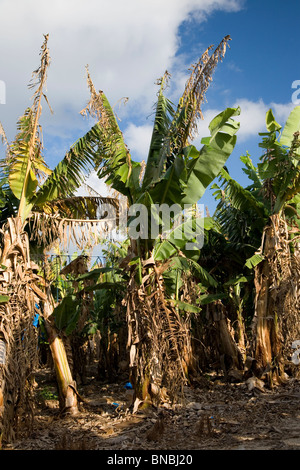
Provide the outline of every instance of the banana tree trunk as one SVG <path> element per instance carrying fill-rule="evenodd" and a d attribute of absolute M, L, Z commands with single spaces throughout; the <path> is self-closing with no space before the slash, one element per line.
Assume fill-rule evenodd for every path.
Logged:
<path fill-rule="evenodd" d="M 78 407 L 76 383 L 73 379 L 66 350 L 62 338 L 60 338 L 51 318 L 51 315 L 54 309 L 54 301 L 49 284 L 46 288 L 46 298 L 44 302 L 44 314 L 45 326 L 55 369 L 58 386 L 60 410 L 63 413 L 68 413 L 74 415 L 78 413 Z"/>
<path fill-rule="evenodd" d="M 20 422 L 20 416 L 25 414 L 25 420 L 28 425 L 33 422 L 33 411 L 30 405 L 31 381 L 34 369 L 38 362 L 37 351 L 37 344 L 38 336 L 33 321 L 35 311 L 36 295 L 33 288 L 36 278 L 30 261 L 28 236 L 23 230 L 20 218 L 10 219 L 0 231 L 1 240 L 0 245 L 0 294 L 1 298 L 0 307 L 0 432 L 0 440 L 11 441 L 15 438 Z"/>
<path fill-rule="evenodd" d="M 82 333 L 90 313 L 93 309 L 93 293 L 86 291 L 80 294 L 81 305 L 79 318 L 75 329 L 69 337 L 70 344 L 70 348 L 72 352 L 72 364 L 73 362 L 72 374 L 75 380 L 86 384 L 86 370 L 87 356 L 86 352 L 87 338 Z M 61 270 L 59 274 L 67 276 L 69 273 L 76 277 L 88 273 L 88 257 L 84 255 L 80 255 Z M 92 285 L 94 282 L 86 278 L 83 282 L 84 288 L 86 288 Z M 74 291 L 78 296 L 78 282 L 72 281 Z"/>
<path fill-rule="evenodd" d="M 236 342 L 234 336 L 230 323 L 226 315 L 224 306 L 220 300 L 208 305 L 208 310 L 210 313 L 213 323 L 216 335 L 216 349 L 217 347 L 220 363 L 226 379 L 228 378 L 230 372 L 236 370 L 242 370 L 243 366 L 243 351 L 240 350 L 239 346 Z"/>
<path fill-rule="evenodd" d="M 37 275 L 34 265 L 31 261 L 30 256 L 29 239 L 20 218 L 10 218 L 0 232 L 1 240 L 0 265 L 0 294 L 2 301 L 0 305 L 0 340 L 3 352 L 0 362 L 0 433 L 5 441 L 13 441 L 18 430 L 19 415 L 27 409 L 31 419 L 26 418 L 26 422 L 33 421 L 33 410 L 30 404 L 31 382 L 34 370 L 38 363 L 38 337 L 36 328 L 33 324 L 35 312 L 35 305 L 44 301 L 46 305 L 46 316 L 51 314 L 51 303 L 40 288 L 41 278 Z M 47 321 L 47 327 L 60 390 L 63 398 L 61 407 L 72 411 L 77 410 L 77 398 L 73 382 L 68 373 L 68 364 L 63 346 L 55 333 L 54 327 Z"/>
<path fill-rule="evenodd" d="M 246 337 L 245 329 L 245 325 L 243 317 L 243 313 L 242 308 L 239 308 L 237 312 L 237 317 L 238 325 L 237 329 L 238 343 L 239 350 L 241 351 L 242 356 L 244 363 L 246 359 L 246 348 L 245 335 Z"/>
<path fill-rule="evenodd" d="M 273 326 L 274 318 L 273 311 L 269 317 L 269 301 L 270 279 L 270 267 L 268 261 L 264 261 L 262 265 L 255 272 L 256 302 L 255 308 L 256 326 L 256 333 L 255 356 L 258 365 L 262 371 L 268 367 L 271 367 L 272 359 L 271 331 Z"/>
<path fill-rule="evenodd" d="M 289 341 L 292 333 L 290 326 L 299 324 L 299 289 L 295 288 L 299 283 L 299 274 L 295 277 L 293 270 L 293 266 L 295 258 L 291 252 L 291 242 L 286 221 L 277 214 L 272 216 L 264 231 L 263 237 L 263 250 L 264 260 L 255 267 L 255 287 L 256 291 L 254 320 L 255 334 L 254 353 L 259 374 L 266 377 L 270 386 L 285 379 L 284 367 L 285 363 L 284 350 L 286 348 L 285 341 Z"/>
<path fill-rule="evenodd" d="M 164 267 L 158 267 L 152 261 L 142 268 L 140 273 L 141 285 L 138 280 L 136 271 L 133 271 L 128 286 L 127 296 L 125 300 L 127 307 L 128 343 L 130 361 L 131 381 L 134 387 L 135 394 L 134 399 L 134 411 L 139 405 L 144 406 L 151 404 L 157 405 L 166 398 L 176 401 L 183 396 L 183 388 L 188 382 L 188 365 L 186 361 L 189 356 L 188 352 L 191 344 L 190 333 L 184 318 L 180 316 L 175 307 L 166 300 L 162 275 Z"/>

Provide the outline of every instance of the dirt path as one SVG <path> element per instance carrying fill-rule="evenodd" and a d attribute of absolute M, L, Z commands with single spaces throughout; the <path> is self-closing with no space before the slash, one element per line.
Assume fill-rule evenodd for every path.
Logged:
<path fill-rule="evenodd" d="M 37 385 L 35 393 L 37 401 L 33 428 L 29 436 L 22 435 L 12 444 L 3 448 L 16 450 L 138 450 L 300 450 L 300 380 L 290 379 L 287 384 L 271 391 L 257 388 L 250 390 L 248 385 L 244 383 L 227 384 L 220 380 L 202 379 L 198 387 L 186 389 L 186 404 L 171 408 L 168 403 L 156 410 L 150 409 L 131 414 L 127 408 L 130 393 L 124 387 L 124 382 L 117 384 L 103 384 L 91 376 L 88 385 L 80 386 L 79 391 L 85 402 L 80 404 L 80 413 L 75 417 L 60 417 L 56 396 L 55 383 L 47 371 L 43 370 L 37 377 Z"/>

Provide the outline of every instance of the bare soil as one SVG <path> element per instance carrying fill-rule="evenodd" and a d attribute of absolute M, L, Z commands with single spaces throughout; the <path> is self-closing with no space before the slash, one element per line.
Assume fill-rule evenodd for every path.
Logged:
<path fill-rule="evenodd" d="M 21 431 L 14 443 L 4 446 L 4 450 L 136 450 L 246 450 L 300 450 L 300 380 L 295 378 L 288 379 L 286 383 L 271 390 L 258 386 L 251 389 L 246 382 L 227 383 L 222 376 L 208 375 L 200 378 L 194 386 L 185 388 L 185 403 L 174 406 L 167 402 L 158 408 L 139 409 L 134 413 L 128 408 L 131 398 L 131 392 L 125 389 L 126 379 L 116 383 L 106 383 L 98 381 L 91 373 L 87 384 L 77 387 L 82 398 L 77 416 L 60 416 L 54 377 L 51 371 L 45 368 L 38 371 L 36 378 L 34 420 L 30 432 Z"/>

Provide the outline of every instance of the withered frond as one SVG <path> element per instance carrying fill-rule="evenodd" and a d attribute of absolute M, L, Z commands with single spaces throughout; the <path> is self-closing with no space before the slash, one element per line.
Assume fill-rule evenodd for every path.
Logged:
<path fill-rule="evenodd" d="M 101 97 L 101 91 L 97 92 L 94 85 L 87 65 L 86 67 L 87 79 L 87 83 L 90 93 L 90 99 L 86 107 L 80 111 L 80 114 L 84 116 L 90 116 L 96 119 L 96 121 L 100 121 L 105 128 L 108 124 L 108 122 L 105 118 L 105 111 Z"/>
<path fill-rule="evenodd" d="M 68 264 L 61 269 L 60 272 L 61 275 L 66 275 L 70 274 L 77 275 L 85 274 L 88 270 L 88 263 L 90 259 L 87 255 L 80 255 L 74 259 Z"/>
<path fill-rule="evenodd" d="M 38 185 L 39 187 L 52 172 L 45 163 L 42 153 L 43 148 L 42 131 L 39 121 L 42 110 L 42 98 L 45 97 L 44 90 L 46 83 L 47 73 L 47 69 L 50 63 L 50 57 L 47 45 L 48 35 L 45 35 L 40 54 L 41 58 L 39 68 L 33 72 L 29 88 L 35 88 L 32 106 L 27 108 L 22 116 L 18 119 L 17 126 L 17 134 L 13 142 L 9 146 L 6 138 L 7 150 L 7 154 L 3 165 L 7 164 L 4 172 L 8 174 L 10 188 L 15 197 L 19 200 L 18 216 L 24 222 L 30 210 L 31 199 L 35 196 Z M 1 133 L 3 141 L 4 135 L 2 131 Z"/>
<path fill-rule="evenodd" d="M 166 70 L 163 76 L 158 79 L 157 78 L 156 84 L 160 86 L 160 91 L 159 89 L 158 95 L 166 90 L 167 86 L 168 87 L 171 76 L 171 74 Z"/>
<path fill-rule="evenodd" d="M 151 370 L 151 385 L 160 390 L 163 386 L 167 387 L 173 401 L 182 398 L 182 392 L 187 379 L 184 360 L 190 352 L 190 345 L 188 335 L 189 323 L 169 301 L 167 303 L 166 290 L 162 274 L 168 267 L 168 262 L 164 265 L 158 265 L 151 257 L 144 265 L 142 269 L 142 283 L 137 286 L 133 270 L 124 303 L 127 307 L 128 343 L 130 350 L 130 367 L 134 367 L 137 375 L 142 381 L 147 373 Z"/>
<path fill-rule="evenodd" d="M 139 177 L 139 182 L 141 186 L 142 184 L 145 172 L 146 167 L 146 163 L 145 160 L 142 160 L 141 165 L 141 169 Z"/>
<path fill-rule="evenodd" d="M 42 211 L 49 215 L 58 216 L 62 218 L 91 220 L 92 219 L 102 219 L 109 210 L 113 211 L 114 213 L 118 214 L 119 204 L 117 199 L 110 197 L 105 197 L 97 196 L 87 197 L 76 196 L 57 200 L 46 203 L 43 207 Z"/>
<path fill-rule="evenodd" d="M 6 172 L 9 159 L 9 155 L 10 149 L 9 143 L 4 129 L 2 124 L 0 121 L 0 139 L 2 143 L 5 148 L 5 157 L 0 159 L 0 169 L 2 169 Z"/>
<path fill-rule="evenodd" d="M 7 149 L 9 148 L 9 144 L 7 139 L 6 134 L 3 127 L 2 123 L 0 121 L 0 138 L 3 145 L 5 145 Z"/>
<path fill-rule="evenodd" d="M 36 212 L 32 212 L 29 223 L 31 234 L 31 239 L 37 243 L 45 246 L 49 248 L 59 240 L 63 248 L 67 249 L 73 242 L 78 249 L 82 249 L 95 246 L 104 240 L 112 240 L 114 237 L 114 232 L 117 228 L 115 217 L 99 219 L 82 219 L 64 218 L 54 215 Z"/>
<path fill-rule="evenodd" d="M 179 144 L 183 146 L 189 145 L 188 144 L 189 139 L 193 139 L 197 134 L 197 122 L 204 117 L 203 116 L 201 108 L 204 101 L 207 90 L 212 80 L 212 77 L 217 65 L 224 57 L 229 40 L 231 40 L 229 35 L 223 38 L 223 39 L 211 55 L 209 53 L 213 46 L 208 47 L 197 62 L 190 67 L 191 73 L 189 78 L 187 81 L 184 92 L 179 102 L 175 118 L 178 119 L 180 115 L 183 115 L 183 122 L 177 130 L 179 131 Z"/>
<path fill-rule="evenodd" d="M 49 33 L 44 36 L 44 41 L 41 47 L 40 55 L 41 57 L 40 62 L 40 66 L 32 73 L 32 77 L 30 82 L 28 86 L 30 89 L 37 88 L 33 96 L 33 107 L 35 114 L 38 112 L 40 105 L 41 99 L 43 96 L 48 105 L 51 112 L 52 110 L 46 95 L 43 91 L 44 86 L 45 87 L 47 76 L 47 70 L 50 65 L 50 55 L 48 47 L 48 43 Z"/>
<path fill-rule="evenodd" d="M 102 197 L 100 196 L 86 197 L 75 196 L 64 199 L 59 199 L 45 203 L 41 209 L 36 207 L 33 213 L 30 223 L 31 233 L 31 238 L 37 240 L 38 243 L 44 243 L 48 245 L 58 238 L 60 238 L 64 247 L 71 241 L 81 248 L 87 244 L 93 245 L 99 243 L 99 239 L 106 237 L 111 238 L 111 232 L 118 227 L 119 219 L 119 207 L 120 203 L 118 199 L 110 197 Z"/>

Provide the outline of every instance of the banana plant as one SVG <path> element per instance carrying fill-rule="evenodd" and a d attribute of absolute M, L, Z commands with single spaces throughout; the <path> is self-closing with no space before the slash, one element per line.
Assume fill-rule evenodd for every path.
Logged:
<path fill-rule="evenodd" d="M 129 275 L 128 290 L 126 298 L 128 327 L 128 343 L 131 371 L 138 402 L 145 403 L 149 397 L 155 395 L 163 380 L 171 386 L 187 380 L 189 345 L 188 330 L 180 314 L 180 309 L 167 298 L 163 275 L 168 269 L 172 257 L 180 257 L 192 260 L 197 249 L 187 249 L 187 242 L 195 242 L 200 219 L 193 216 L 179 224 L 176 217 L 171 218 L 170 226 L 166 227 L 165 223 L 159 212 L 151 212 L 152 208 L 163 205 L 170 207 L 174 205 L 184 212 L 186 206 L 195 206 L 207 188 L 218 175 L 234 148 L 239 124 L 234 118 L 239 115 L 239 108 L 228 108 L 213 119 L 209 126 L 210 136 L 202 138 L 200 151 L 191 144 L 197 130 L 197 120 L 202 117 L 201 108 L 205 94 L 216 66 L 224 56 L 230 36 L 226 36 L 210 56 L 211 47 L 206 50 L 197 63 L 193 65 L 191 74 L 176 108 L 166 96 L 165 91 L 170 77 L 167 71 L 160 80 L 151 141 L 145 167 L 132 159 L 113 111 L 105 94 L 101 91 L 97 93 L 89 75 L 88 79 L 91 92 L 91 100 L 85 111 L 96 117 L 102 132 L 100 150 L 97 157 L 99 178 L 106 178 L 106 183 L 128 199 L 128 228 L 130 236 L 130 248 L 123 264 Z M 141 225 L 146 224 L 143 236 L 133 237 L 131 230 L 137 222 L 135 207 L 145 208 L 146 215 L 141 221 Z M 150 229 L 152 214 L 162 232 L 167 230 L 170 235 L 163 239 L 161 234 L 153 236 Z M 206 277 L 214 282 L 207 272 Z M 173 376 L 167 375 L 173 370 Z"/>
<path fill-rule="evenodd" d="M 290 114 L 283 129 L 276 121 L 271 109 L 266 114 L 266 132 L 260 133 L 262 140 L 260 146 L 264 152 L 255 167 L 249 155 L 240 158 L 246 164 L 245 172 L 253 183 L 245 188 L 233 179 L 225 169 L 220 171 L 221 186 L 214 184 L 216 198 L 220 201 L 217 208 L 216 217 L 228 242 L 236 247 L 236 252 L 244 253 L 244 272 L 250 274 L 255 291 L 253 325 L 255 333 L 250 352 L 256 360 L 256 373 L 267 376 L 269 384 L 284 378 L 284 361 L 283 352 L 285 348 L 283 340 L 284 330 L 289 322 L 299 323 L 296 308 L 298 298 L 294 298 L 294 282 L 297 286 L 299 276 L 295 275 L 299 250 L 298 238 L 299 234 L 299 149 L 300 107 L 296 106 Z"/>
<path fill-rule="evenodd" d="M 255 284 L 256 288 L 255 309 L 256 326 L 255 349 L 255 357 L 257 361 L 259 373 L 264 374 L 270 386 L 285 380 L 285 366 L 287 357 L 285 341 L 292 341 L 293 332 L 285 333 L 287 326 L 292 323 L 299 324 L 299 315 L 297 289 L 299 282 L 299 273 L 297 269 L 299 261 L 299 244 L 297 240 L 300 234 L 299 214 L 300 206 L 299 201 L 300 179 L 299 137 L 300 133 L 300 107 L 296 106 L 291 112 L 281 132 L 281 126 L 277 123 L 271 110 L 266 114 L 266 121 L 267 133 L 263 133 L 263 140 L 261 147 L 266 150 L 259 164 L 260 173 L 264 176 L 264 195 L 269 202 L 270 210 L 269 217 L 263 231 L 261 245 L 258 253 L 263 259 L 255 268 Z"/>
<path fill-rule="evenodd" d="M 10 309 L 18 305 L 17 318 L 27 318 L 26 331 L 31 331 L 36 302 L 43 306 L 43 313 L 50 346 L 56 370 L 60 393 L 61 410 L 77 413 L 77 396 L 76 385 L 72 377 L 64 345 L 55 326 L 52 315 L 55 305 L 49 282 L 38 275 L 31 259 L 29 233 L 36 243 L 40 235 L 44 248 L 54 239 L 61 238 L 61 229 L 68 223 L 73 226 L 79 218 L 79 223 L 88 219 L 90 223 L 95 221 L 96 208 L 104 202 L 103 198 L 86 198 L 85 203 L 79 197 L 74 204 L 76 190 L 84 183 L 87 173 L 93 169 L 101 134 L 101 128 L 98 122 L 82 137 L 78 139 L 54 169 L 50 170 L 43 157 L 42 139 L 40 121 L 43 99 L 49 104 L 44 92 L 50 59 L 48 44 L 48 35 L 46 35 L 41 49 L 40 65 L 33 75 L 30 87 L 34 90 L 32 106 L 27 108 L 23 116 L 18 120 L 16 137 L 12 143 L 8 143 L 2 126 L 0 126 L 2 140 L 6 147 L 6 154 L 1 163 L 2 181 L 1 179 L 2 229 L 1 264 L 11 273 L 11 282 L 8 286 L 5 275 L 1 277 L 1 292 L 9 294 L 10 300 L 1 307 L 1 323 L 4 316 L 8 323 Z M 22 377 L 25 381 L 24 372 L 11 374 L 6 382 L 1 380 L 2 395 L 6 396 L 13 387 L 22 391 L 26 389 L 24 382 L 16 385 L 14 377 Z M 15 329 L 16 322 L 6 327 L 13 334 L 4 336 L 11 347 L 6 349 L 13 351 L 13 343 L 18 344 L 18 333 Z M 22 358 L 18 357 L 18 363 L 23 370 Z M 9 357 L 7 363 L 7 370 L 13 370 L 8 363 Z M 15 352 L 16 357 L 23 352 Z M 110 197 L 109 203 L 115 204 Z M 17 294 L 23 288 L 22 295 Z M 7 410 L 7 416 L 12 414 Z"/>

